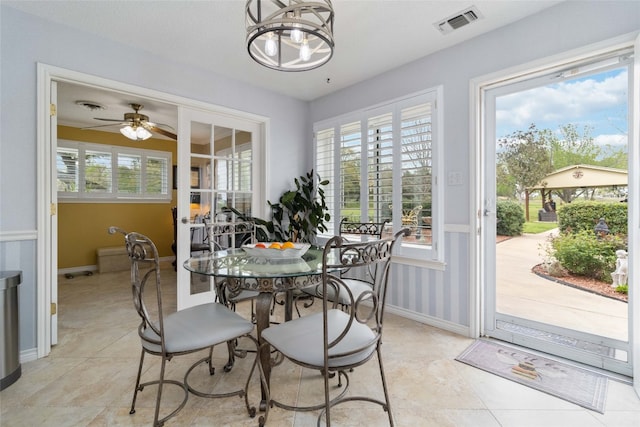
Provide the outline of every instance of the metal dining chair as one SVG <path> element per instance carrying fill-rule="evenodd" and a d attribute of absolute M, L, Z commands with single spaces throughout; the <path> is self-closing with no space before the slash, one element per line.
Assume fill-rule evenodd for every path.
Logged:
<path fill-rule="evenodd" d="M 192 228 L 191 232 L 190 245 L 190 253 L 192 254 L 198 252 L 205 252 L 210 250 L 209 242 L 205 241 L 197 241 L 194 237 L 194 231 Z M 173 241 L 171 245 L 171 248 L 175 256 L 177 257 L 177 206 L 171 208 L 173 227 Z M 177 270 L 177 259 L 176 257 L 172 263 L 175 272 Z"/>
<path fill-rule="evenodd" d="M 213 222 L 205 218 L 204 224 L 210 252 L 232 248 L 239 248 L 246 244 L 256 243 L 255 224 L 250 221 L 231 221 Z M 224 280 L 216 280 L 216 289 L 218 301 L 226 305 L 235 311 L 237 304 L 244 301 L 250 301 L 252 305 L 251 308 L 251 315 L 253 321 L 254 312 L 253 301 L 258 295 L 258 291 L 240 290 L 233 292 L 227 287 Z"/>
<path fill-rule="evenodd" d="M 376 276 L 378 272 L 379 264 L 375 263 L 358 267 L 354 266 L 342 269 L 340 273 L 342 281 L 341 286 L 347 287 L 348 291 L 344 290 L 336 294 L 331 288 L 327 290 L 329 300 L 333 301 L 337 300 L 343 310 L 348 310 L 352 304 L 348 294 L 353 294 L 355 301 L 362 294 L 371 290 L 376 280 Z M 342 237 L 350 241 L 363 241 L 381 239 L 384 232 L 390 220 L 385 220 L 381 222 L 354 222 L 345 218 L 341 221 L 339 230 Z M 321 298 L 320 284 L 312 287 L 304 288 L 302 292 L 315 298 Z M 304 306 L 308 308 L 314 300 L 310 303 L 306 302 Z"/>
<path fill-rule="evenodd" d="M 190 375 L 198 366 L 206 364 L 210 375 L 214 374 L 212 363 L 213 346 L 246 337 L 258 347 L 258 341 L 251 335 L 254 325 L 222 304 L 216 303 L 208 303 L 169 313 L 163 309 L 159 256 L 156 246 L 147 236 L 134 232 L 128 233 L 114 226 L 108 228 L 109 234 L 122 233 L 131 265 L 131 281 L 134 306 L 141 320 L 138 329 L 142 348 L 130 413 L 134 415 L 137 396 L 146 386 L 157 385 L 157 391 L 153 426 L 162 426 L 166 421 L 174 416 L 186 405 L 189 393 L 208 398 L 218 398 L 235 396 L 244 397 L 246 408 L 250 417 L 255 417 L 256 409 L 249 404 L 247 390 L 257 364 L 262 383 L 266 385 L 265 376 L 256 356 L 253 362 L 243 389 L 216 393 L 205 392 L 194 388 L 189 382 Z M 175 357 L 201 351 L 208 350 L 208 355 L 194 363 L 187 369 L 183 381 L 165 379 L 166 364 Z M 167 415 L 160 419 L 161 401 L 165 385 L 174 385 L 183 389 L 184 395 L 182 402 Z M 146 354 L 161 357 L 160 373 L 157 379 L 142 382 L 144 358 Z"/>
<path fill-rule="evenodd" d="M 340 223 L 339 230 L 339 235 L 344 236 L 357 238 L 370 237 L 374 239 L 378 239 L 382 238 L 382 235 L 390 220 L 386 219 L 380 222 L 358 222 L 349 220 L 346 216 Z"/>
<path fill-rule="evenodd" d="M 319 371 L 323 377 L 324 399 L 321 403 L 306 406 L 284 403 L 273 398 L 278 387 L 272 380 L 265 416 L 267 420 L 269 407 L 276 406 L 287 410 L 304 411 L 320 410 L 317 422 L 319 426 L 324 415 L 326 426 L 331 426 L 331 409 L 340 404 L 352 401 L 362 401 L 380 405 L 387 413 L 390 425 L 394 425 L 383 365 L 381 349 L 384 315 L 393 247 L 401 237 L 409 234 L 410 229 L 404 229 L 391 237 L 372 241 L 351 243 L 341 236 L 334 237 L 326 244 L 323 254 L 323 272 L 321 289 L 322 301 L 322 311 L 266 328 L 262 333 L 263 343 L 260 347 L 261 353 L 273 349 L 295 364 Z M 384 400 L 364 395 L 347 394 L 349 387 L 349 375 L 358 375 L 349 371 L 372 360 L 375 354 L 377 358 Z M 337 271 L 352 267 L 367 267 L 378 264 L 376 279 L 373 287 L 357 297 L 351 293 Z M 352 308 L 348 312 L 338 309 L 338 299 L 329 300 L 330 290 L 336 295 L 345 292 Z M 337 395 L 331 396 L 330 377 L 338 375 L 339 387 L 344 379 L 346 384 Z"/>

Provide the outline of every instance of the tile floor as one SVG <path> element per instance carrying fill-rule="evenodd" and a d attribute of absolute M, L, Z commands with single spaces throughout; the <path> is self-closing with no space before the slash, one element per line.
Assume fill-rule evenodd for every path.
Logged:
<path fill-rule="evenodd" d="M 130 298 L 129 272 L 122 272 L 67 279 L 59 277 L 59 344 L 54 347 L 49 357 L 22 364 L 23 374 L 17 382 L 0 393 L 0 426 L 150 426 L 156 389 L 148 386 L 139 396 L 135 415 L 128 414 L 140 349 L 136 332 L 137 320 Z M 391 394 L 392 411 L 398 426 L 434 426 L 513 427 L 544 426 L 619 427 L 640 425 L 640 400 L 629 385 L 610 380 L 605 415 L 596 413 L 455 361 L 455 357 L 471 343 L 470 339 L 390 314 L 386 321 L 383 356 Z M 248 418 L 241 399 L 237 397 L 214 400 L 190 396 L 187 406 L 166 426 L 242 426 L 257 425 L 257 419 Z M 273 393 L 306 403 L 320 396 L 313 385 L 319 380 L 317 374 L 286 363 L 275 368 L 272 375 Z M 388 426 L 386 415 L 377 405 L 349 404 L 331 413 L 333 424 L 341 426 Z M 240 359 L 232 371 L 226 375 L 220 368 L 212 378 L 205 374 L 196 378 L 219 390 L 243 382 L 250 360 Z M 316 414 L 271 409 L 267 426 L 315 426 Z M 379 383 L 375 362 L 354 370 L 350 392 L 361 394 L 370 389 L 376 394 Z M 193 357 L 184 355 L 169 362 L 169 376 L 179 379 Z M 175 282 L 175 274 L 168 263 L 162 272 L 166 298 L 175 310 L 175 298 L 169 298 Z M 224 365 L 225 349 L 221 347 L 214 353 L 217 367 Z M 162 401 L 168 406 L 179 399 L 179 394 L 168 391 Z M 146 377 L 157 374 L 159 365 L 155 359 L 144 372 Z M 259 395 L 258 379 L 254 379 L 250 400 L 257 402 Z"/>

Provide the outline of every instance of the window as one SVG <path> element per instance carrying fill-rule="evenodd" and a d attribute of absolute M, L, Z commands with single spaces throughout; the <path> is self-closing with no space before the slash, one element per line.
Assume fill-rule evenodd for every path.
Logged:
<path fill-rule="evenodd" d="M 411 230 L 411 235 L 402 239 L 402 255 L 424 259 L 441 259 L 438 250 L 438 221 L 443 221 L 435 215 L 438 198 L 437 176 L 438 172 L 436 126 L 439 120 L 436 100 L 440 91 L 434 90 L 360 112 L 318 123 L 314 125 L 315 140 L 316 170 L 322 179 L 329 179 L 330 183 L 325 189 L 326 201 L 331 210 L 332 220 L 328 226 L 330 234 L 337 234 L 339 221 L 344 218 L 360 222 L 390 222 L 387 233 L 395 232 L 406 226 Z"/>
<path fill-rule="evenodd" d="M 56 157 L 58 197 L 63 200 L 102 201 L 170 201 L 171 197 L 169 174 L 172 157 L 170 152 L 166 152 L 63 140 L 59 140 Z"/>

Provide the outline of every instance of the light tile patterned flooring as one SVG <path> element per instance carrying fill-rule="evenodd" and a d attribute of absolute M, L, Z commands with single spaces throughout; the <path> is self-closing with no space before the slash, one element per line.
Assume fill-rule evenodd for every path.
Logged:
<path fill-rule="evenodd" d="M 46 358 L 22 364 L 23 374 L 17 382 L 0 393 L 0 426 L 144 426 L 152 424 L 155 387 L 147 387 L 139 396 L 135 414 L 130 416 L 129 411 L 140 349 L 136 331 L 137 318 L 132 306 L 128 271 L 68 279 L 59 277 L 59 343 Z M 383 355 L 391 396 L 392 411 L 397 426 L 434 426 L 513 427 L 544 426 L 619 427 L 640 425 L 640 400 L 629 385 L 610 380 L 605 415 L 596 413 L 455 361 L 455 357 L 471 343 L 471 339 L 389 314 L 386 320 Z M 187 406 L 166 426 L 257 426 L 257 418 L 248 418 L 241 399 L 237 397 L 213 400 L 190 396 Z M 318 375 L 286 363 L 274 368 L 272 376 L 273 393 L 306 403 L 320 397 Z M 386 415 L 378 406 L 350 403 L 332 412 L 332 424 L 342 426 L 388 426 Z M 220 368 L 224 363 L 227 351 L 221 346 L 215 351 L 217 371 L 213 378 L 203 374 L 197 380 L 209 383 L 217 390 L 239 384 L 244 380 L 249 361 L 241 358 L 227 375 Z M 375 361 L 353 371 L 350 391 L 360 394 L 370 391 L 378 396 L 379 379 Z M 267 426 L 311 426 L 316 424 L 316 413 L 291 412 L 273 408 L 270 413 Z M 166 299 L 175 310 L 174 273 L 168 264 L 162 273 Z M 178 379 L 195 356 L 181 356 L 169 362 L 169 376 Z M 158 374 L 157 358 L 147 358 L 152 361 L 144 372 L 146 379 Z M 162 403 L 167 406 L 179 399 L 179 393 L 167 391 Z M 257 378 L 252 385 L 250 399 L 255 403 L 259 397 Z"/>

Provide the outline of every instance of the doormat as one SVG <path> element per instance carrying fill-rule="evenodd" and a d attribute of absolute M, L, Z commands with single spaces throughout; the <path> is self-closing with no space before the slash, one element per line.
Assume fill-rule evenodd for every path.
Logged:
<path fill-rule="evenodd" d="M 604 414 L 608 382 L 606 376 L 578 367 L 543 357 L 514 348 L 505 346 L 486 340 L 477 340 L 458 356 L 456 360 L 546 393 L 557 397 L 591 410 Z"/>

